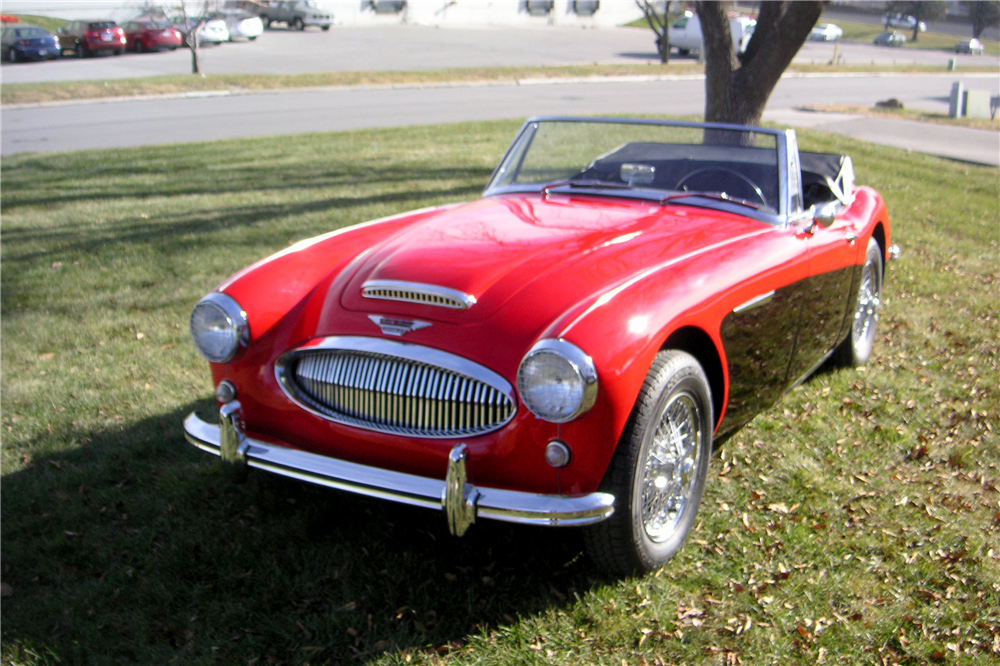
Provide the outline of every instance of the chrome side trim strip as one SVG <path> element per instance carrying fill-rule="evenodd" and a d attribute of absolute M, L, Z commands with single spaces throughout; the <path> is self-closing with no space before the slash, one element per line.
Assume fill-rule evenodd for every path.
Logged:
<path fill-rule="evenodd" d="M 396 280 L 376 280 L 366 281 L 362 286 L 362 296 L 366 298 L 419 303 L 429 305 L 457 309 L 467 309 L 476 303 L 476 298 L 457 290 L 437 285 Z"/>
<path fill-rule="evenodd" d="M 440 510 L 451 500 L 446 493 L 446 481 L 396 472 L 335 459 L 243 437 L 244 451 L 248 466 L 318 485 L 385 500 Z M 600 522 L 614 513 L 614 495 L 598 492 L 578 497 L 538 494 L 474 486 L 455 482 L 455 487 L 463 487 L 461 502 L 474 507 L 475 516 L 514 523 L 547 526 L 577 526 Z M 204 421 L 194 412 L 184 420 L 185 437 L 191 444 L 209 453 L 220 455 L 220 427 Z"/>
<path fill-rule="evenodd" d="M 771 302 L 775 294 L 774 290 L 758 296 L 734 308 L 733 313 L 736 314 L 740 314 L 765 305 Z"/>

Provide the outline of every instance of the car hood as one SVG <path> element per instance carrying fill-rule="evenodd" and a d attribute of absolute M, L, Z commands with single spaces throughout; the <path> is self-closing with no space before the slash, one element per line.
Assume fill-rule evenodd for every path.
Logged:
<path fill-rule="evenodd" d="M 508 308 L 531 329 L 547 325 L 573 305 L 615 287 L 640 272 L 731 239 L 768 228 L 764 224 L 737 215 L 687 206 L 661 207 L 658 203 L 594 197 L 502 197 L 488 198 L 442 212 L 405 229 L 365 252 L 332 283 L 326 306 L 352 311 L 465 325 L 480 323 Z M 376 281 L 416 283 L 466 295 L 472 304 L 464 310 L 421 303 L 366 297 L 362 289 Z"/>

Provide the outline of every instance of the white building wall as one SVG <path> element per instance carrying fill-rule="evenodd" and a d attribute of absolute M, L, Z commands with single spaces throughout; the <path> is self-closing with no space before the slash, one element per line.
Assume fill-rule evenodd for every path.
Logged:
<path fill-rule="evenodd" d="M 333 12 L 337 25 L 374 25 L 388 23 L 404 23 L 434 26 L 470 26 L 474 25 L 529 26 L 614 27 L 643 17 L 634 0 L 406 0 L 405 4 L 398 0 L 324 0 L 321 4 Z M 402 5 L 398 12 L 390 11 Z"/>
<path fill-rule="evenodd" d="M 315 0 L 318 6 L 333 13 L 335 24 L 339 26 L 367 26 L 385 24 L 411 24 L 446 27 L 495 26 L 514 26 L 615 27 L 643 17 L 634 0 L 405 0 L 326 0 Z M 148 5 L 175 6 L 183 1 L 192 9 L 204 7 L 203 0 L 86 0 L 2 0 L 3 13 L 23 13 L 70 19 L 106 17 L 121 21 L 135 17 Z M 226 0 L 210 0 L 210 6 L 221 6 L 227 4 Z M 399 12 L 392 12 L 394 2 L 404 6 Z M 597 10 L 586 16 L 586 9 L 594 6 L 596 1 Z"/>

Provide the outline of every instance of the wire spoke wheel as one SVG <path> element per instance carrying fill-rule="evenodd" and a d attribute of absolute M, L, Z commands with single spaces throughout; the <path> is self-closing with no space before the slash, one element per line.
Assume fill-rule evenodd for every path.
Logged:
<path fill-rule="evenodd" d="M 875 331 L 879 316 L 880 296 L 880 282 L 873 263 L 867 261 L 864 267 L 852 327 L 852 334 L 859 344 L 864 344 L 874 337 Z"/>
<path fill-rule="evenodd" d="M 690 503 L 696 480 L 700 453 L 700 410 L 692 395 L 685 393 L 674 396 L 666 408 L 653 436 L 642 479 L 642 525 L 651 542 L 662 543 L 675 532 L 679 520 Z"/>
<path fill-rule="evenodd" d="M 869 239 L 863 264 L 849 332 L 846 338 L 835 351 L 834 360 L 840 366 L 860 366 L 867 362 L 873 350 L 881 305 L 881 297 L 883 273 L 882 251 L 876 240 Z"/>
<path fill-rule="evenodd" d="M 651 366 L 601 488 L 615 495 L 615 513 L 607 520 L 586 529 L 584 535 L 589 555 L 599 567 L 614 575 L 626 575 L 651 571 L 663 565 L 680 549 L 693 526 L 707 478 L 712 446 L 713 406 L 710 387 L 702 367 L 692 355 L 678 350 L 667 350 L 659 353 Z"/>

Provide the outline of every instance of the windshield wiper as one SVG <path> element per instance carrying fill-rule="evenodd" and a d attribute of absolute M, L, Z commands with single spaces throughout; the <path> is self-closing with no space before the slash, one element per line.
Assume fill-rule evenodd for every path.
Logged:
<path fill-rule="evenodd" d="M 726 193 L 702 192 L 694 191 L 696 192 L 686 192 L 669 195 L 660 199 L 659 202 L 661 206 L 674 201 L 691 197 L 695 197 L 704 198 L 742 205 L 755 210 L 759 210 L 759 205 L 743 199 L 731 197 Z"/>
<path fill-rule="evenodd" d="M 627 183 L 619 183 L 611 181 L 604 181 L 593 179 L 568 179 L 561 181 L 557 181 L 547 184 L 541 189 L 541 193 L 547 195 L 550 190 L 561 187 L 599 189 L 613 189 L 617 190 L 626 189 L 632 189 Z"/>

